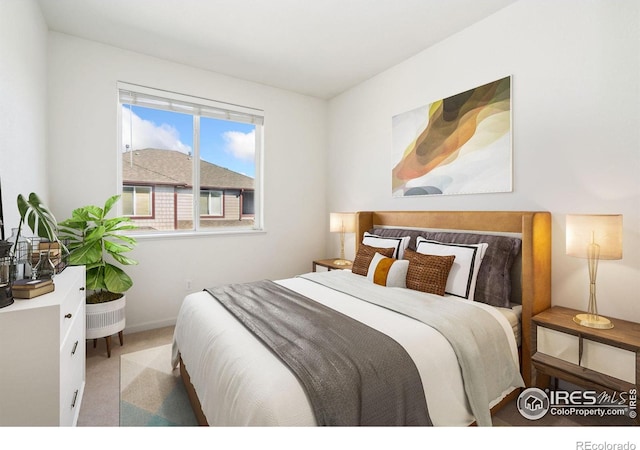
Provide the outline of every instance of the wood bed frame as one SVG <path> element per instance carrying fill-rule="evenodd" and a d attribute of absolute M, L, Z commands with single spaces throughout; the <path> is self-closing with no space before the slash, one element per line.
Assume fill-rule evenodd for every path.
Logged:
<path fill-rule="evenodd" d="M 536 375 L 531 362 L 532 350 L 532 327 L 531 317 L 551 307 L 551 213 L 542 211 L 366 211 L 356 213 L 356 227 L 357 237 L 377 226 L 388 227 L 404 227 L 459 231 L 498 233 L 519 233 L 522 241 L 521 258 L 522 319 L 521 324 L 522 335 L 520 353 L 521 357 L 521 372 L 527 388 L 536 385 Z M 200 425 L 207 425 L 206 419 L 203 413 L 196 393 L 192 385 L 186 368 L 180 358 L 180 370 L 193 408 Z M 515 390 L 491 410 L 492 414 L 519 395 L 519 390 Z M 356 239 L 356 252 L 362 240 Z"/>

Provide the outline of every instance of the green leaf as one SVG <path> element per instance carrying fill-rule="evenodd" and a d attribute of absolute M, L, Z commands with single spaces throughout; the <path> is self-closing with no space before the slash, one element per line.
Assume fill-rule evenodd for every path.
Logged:
<path fill-rule="evenodd" d="M 104 212 L 102 208 L 93 205 L 89 205 L 77 210 L 80 217 L 86 218 L 87 221 L 96 220 L 102 220 L 104 217 Z"/>
<path fill-rule="evenodd" d="M 107 289 L 111 292 L 118 293 L 122 293 L 126 291 L 133 286 L 133 282 L 129 276 L 121 269 L 115 266 L 110 264 L 106 264 L 104 268 L 104 283 Z"/>
<path fill-rule="evenodd" d="M 118 262 L 123 265 L 137 265 L 138 263 L 137 261 L 127 257 L 121 254 L 112 254 L 112 257 Z"/>
<path fill-rule="evenodd" d="M 86 242 L 70 251 L 69 258 L 69 263 L 72 265 L 88 265 L 94 263 L 101 262 L 102 258 L 102 248 L 99 241 L 86 241 Z"/>
<path fill-rule="evenodd" d="M 137 243 L 136 239 L 132 237 L 121 234 L 115 234 L 111 236 L 112 238 L 126 243 L 130 248 L 133 248 Z"/>
<path fill-rule="evenodd" d="M 123 245 L 113 242 L 109 241 L 105 241 L 104 243 L 104 247 L 107 252 L 112 255 L 115 254 L 131 251 L 132 247 L 128 245 Z"/>
<path fill-rule="evenodd" d="M 110 211 L 115 203 L 119 200 L 120 196 L 121 195 L 115 195 L 111 197 L 105 202 L 103 217 L 107 215 Z"/>
<path fill-rule="evenodd" d="M 97 266 L 95 267 L 86 267 L 86 288 L 90 290 L 95 290 L 104 289 L 105 287 L 103 271 L 103 266 Z"/>
<path fill-rule="evenodd" d="M 123 254 L 133 249 L 138 242 L 132 237 L 121 234 L 122 231 L 131 230 L 138 228 L 129 217 L 118 217 L 110 218 L 106 217 L 120 197 L 116 195 L 108 198 L 103 208 L 91 205 L 75 209 L 70 218 L 61 223 L 60 230 L 63 237 L 69 239 L 69 245 L 74 251 L 69 263 L 76 265 L 85 265 L 87 276 L 87 288 L 93 290 L 106 290 L 116 293 L 122 293 L 131 287 L 133 283 L 131 279 L 122 269 L 105 261 L 108 254 L 115 262 L 124 265 L 134 265 L 138 262 Z"/>
<path fill-rule="evenodd" d="M 58 241 L 58 228 L 56 219 L 35 193 L 31 193 L 27 200 L 20 194 L 17 199 L 18 207 L 21 217 L 21 221 L 27 223 L 32 231 L 35 235 L 46 239 L 52 242 Z"/>

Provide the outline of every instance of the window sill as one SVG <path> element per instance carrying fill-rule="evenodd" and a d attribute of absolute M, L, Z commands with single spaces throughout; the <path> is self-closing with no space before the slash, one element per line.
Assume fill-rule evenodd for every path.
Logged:
<path fill-rule="evenodd" d="M 170 232 L 164 231 L 141 233 L 130 233 L 126 234 L 140 241 L 145 240 L 183 239 L 181 238 L 197 238 L 217 236 L 248 235 L 265 234 L 267 230 L 261 229 L 225 229 L 227 230 L 205 231 L 176 231 Z"/>

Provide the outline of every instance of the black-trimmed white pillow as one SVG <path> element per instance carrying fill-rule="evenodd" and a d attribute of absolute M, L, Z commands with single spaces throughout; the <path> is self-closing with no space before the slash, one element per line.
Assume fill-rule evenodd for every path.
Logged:
<path fill-rule="evenodd" d="M 473 300 L 478 273 L 485 252 L 488 246 L 488 243 L 470 244 L 446 243 L 428 240 L 422 237 L 418 237 L 416 243 L 416 250 L 418 253 L 442 256 L 454 255 L 455 259 L 448 276 L 445 293 L 466 299 Z"/>
<path fill-rule="evenodd" d="M 409 246 L 410 236 L 398 237 L 383 237 L 368 232 L 364 232 L 362 244 L 364 244 L 372 247 L 383 248 L 395 248 L 394 253 L 392 257 L 396 259 L 403 259 L 404 255 L 404 250 Z"/>

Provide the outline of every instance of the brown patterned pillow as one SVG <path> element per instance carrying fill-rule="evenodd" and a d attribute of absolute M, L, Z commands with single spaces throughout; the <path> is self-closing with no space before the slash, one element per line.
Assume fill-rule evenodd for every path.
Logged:
<path fill-rule="evenodd" d="M 380 248 L 368 246 L 364 244 L 360 244 L 358 251 L 352 266 L 352 273 L 360 275 L 367 276 L 368 270 L 375 253 L 379 253 L 387 257 L 391 257 L 396 249 L 392 247 L 388 248 Z"/>
<path fill-rule="evenodd" d="M 407 288 L 438 295 L 444 296 L 448 276 L 455 258 L 455 255 L 444 256 L 440 256 L 424 254 L 420 254 L 407 248 L 403 257 L 409 260 L 409 265 L 406 282 Z"/>

